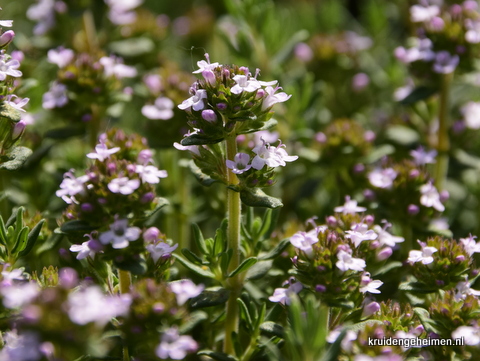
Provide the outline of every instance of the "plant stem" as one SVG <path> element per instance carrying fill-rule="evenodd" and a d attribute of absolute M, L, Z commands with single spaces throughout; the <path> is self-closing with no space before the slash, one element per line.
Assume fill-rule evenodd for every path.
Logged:
<path fill-rule="evenodd" d="M 125 294 L 129 292 L 131 284 L 131 276 L 129 271 L 127 271 L 119 269 L 118 271 L 119 285 L 120 292 L 121 294 Z"/>
<path fill-rule="evenodd" d="M 439 126 L 437 136 L 437 142 L 436 146 L 438 154 L 436 162 L 435 175 L 435 186 L 440 191 L 444 189 L 444 184 L 447 177 L 449 157 L 448 153 L 450 149 L 450 144 L 448 132 L 449 98 L 450 85 L 453 77 L 453 73 L 449 74 L 443 74 L 441 81 L 441 87 L 439 103 L 439 117 L 438 115 Z"/>
<path fill-rule="evenodd" d="M 229 266 L 228 272 L 230 273 L 239 266 L 241 253 L 240 246 L 240 232 L 241 206 L 240 193 L 228 188 L 227 190 L 228 223 L 227 236 L 228 248 L 233 250 L 233 254 Z M 227 305 L 225 324 L 225 329 L 224 352 L 228 354 L 233 354 L 234 350 L 231 334 L 237 332 L 238 316 L 238 311 L 237 300 L 242 288 L 240 276 L 236 275 L 229 279 L 228 286 L 231 291 Z M 230 136 L 226 138 L 226 158 L 232 160 L 237 152 L 236 135 L 234 131 Z M 226 169 L 227 179 L 228 185 L 238 185 L 239 181 L 236 175 L 230 169 Z"/>
<path fill-rule="evenodd" d="M 9 174 L 5 171 L 0 170 L 0 216 L 6 221 L 8 218 L 10 214 L 9 214 L 11 210 L 9 206 L 9 201 L 7 197 L 7 189 L 10 182 L 10 178 Z"/>

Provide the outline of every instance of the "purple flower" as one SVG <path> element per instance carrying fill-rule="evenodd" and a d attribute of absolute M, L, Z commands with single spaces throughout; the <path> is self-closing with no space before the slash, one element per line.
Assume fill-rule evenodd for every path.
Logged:
<path fill-rule="evenodd" d="M 366 88 L 370 83 L 370 79 L 368 75 L 364 73 L 356 73 L 352 79 L 352 88 L 355 92 L 359 92 Z"/>
<path fill-rule="evenodd" d="M 312 50 L 309 45 L 303 42 L 299 42 L 301 43 L 296 44 L 294 49 L 294 53 L 296 58 L 303 62 L 308 62 L 312 60 L 314 56 L 314 54 Z"/>
<path fill-rule="evenodd" d="M 206 90 L 202 89 L 198 89 L 200 90 L 196 90 L 193 96 L 185 100 L 179 105 L 178 106 L 179 109 L 184 110 L 190 110 L 190 108 L 193 108 L 193 110 L 198 111 L 204 109 L 205 105 L 203 99 L 207 99 L 207 94 Z"/>
<path fill-rule="evenodd" d="M 94 322 L 97 326 L 102 327 L 109 322 L 112 318 L 128 314 L 131 302 L 131 298 L 129 294 L 115 295 L 105 295 L 102 291 L 100 287 L 95 285 L 70 293 L 67 300 L 68 315 L 72 322 L 81 325 L 85 325 Z"/>
<path fill-rule="evenodd" d="M 137 162 L 145 165 L 151 162 L 152 160 L 153 154 L 151 150 L 149 149 L 144 149 L 140 151 L 137 158 Z"/>
<path fill-rule="evenodd" d="M 419 165 L 432 164 L 436 162 L 435 158 L 437 154 L 437 150 L 433 150 L 427 151 L 421 146 L 414 150 L 410 151 L 410 154 L 414 159 L 415 164 Z"/>
<path fill-rule="evenodd" d="M 203 72 L 208 70 L 212 71 L 213 70 L 217 67 L 219 66 L 219 62 L 211 63 L 210 62 L 209 54 L 207 53 L 204 54 L 204 55 L 207 60 L 208 61 L 202 60 L 197 62 L 197 67 L 198 65 L 199 69 L 195 71 L 193 71 L 194 74 L 199 73 L 203 73 Z"/>
<path fill-rule="evenodd" d="M 405 239 L 403 237 L 395 236 L 394 236 L 388 232 L 384 229 L 377 225 L 377 226 L 374 227 L 375 232 L 377 232 L 378 236 L 378 240 L 382 246 L 383 245 L 390 247 L 395 247 L 396 244 L 404 242 Z"/>
<path fill-rule="evenodd" d="M 461 326 L 459 327 L 453 331 L 451 335 L 453 339 L 462 339 L 465 344 L 468 345 L 472 346 L 476 346 L 480 344 L 480 331 L 478 327 L 466 326 Z"/>
<path fill-rule="evenodd" d="M 137 76 L 137 70 L 133 67 L 123 64 L 123 60 L 119 57 L 111 55 L 110 57 L 102 57 L 99 61 L 101 65 L 102 65 L 104 69 L 104 73 L 106 77 L 114 76 L 119 79 L 124 78 L 129 78 Z"/>
<path fill-rule="evenodd" d="M 35 35 L 42 35 L 49 31 L 55 24 L 55 6 L 56 4 L 54 0 L 38 0 L 38 3 L 30 6 L 27 11 L 27 17 L 31 20 L 37 21 L 38 22 L 34 28 L 33 31 Z"/>
<path fill-rule="evenodd" d="M 320 226 L 308 232 L 298 232 L 294 234 L 294 235 L 290 237 L 290 243 L 295 247 L 301 250 L 307 254 L 307 256 L 311 254 L 313 250 L 312 245 L 318 242 L 318 235 L 320 231 Z"/>
<path fill-rule="evenodd" d="M 99 239 L 101 243 L 105 245 L 112 244 L 112 248 L 117 249 L 122 249 L 128 247 L 129 242 L 138 240 L 140 236 L 141 232 L 140 228 L 136 227 L 128 227 L 128 220 L 124 219 L 119 219 L 110 225 L 110 231 L 105 232 L 100 235 Z"/>
<path fill-rule="evenodd" d="M 171 246 L 168 244 L 163 242 L 159 242 L 155 244 L 150 244 L 146 246 L 146 249 L 150 254 L 155 263 L 162 257 L 166 256 L 170 256 L 173 251 L 178 247 L 178 244 Z"/>
<path fill-rule="evenodd" d="M 282 88 L 277 86 L 276 88 L 270 87 L 272 86 L 268 86 L 264 89 L 268 95 L 263 99 L 262 107 L 262 111 L 268 109 L 274 105 L 274 104 L 287 101 L 292 95 L 288 95 L 284 92 L 283 92 L 276 94 L 277 90 L 282 89 Z"/>
<path fill-rule="evenodd" d="M 397 172 L 393 168 L 379 169 L 377 168 L 368 174 L 369 180 L 372 185 L 379 188 L 388 189 L 392 187 L 394 181 L 397 176 Z"/>
<path fill-rule="evenodd" d="M 371 280 L 368 273 L 367 275 L 362 276 L 362 279 L 360 285 L 359 291 L 362 293 L 370 293 L 379 294 L 382 292 L 378 290 L 378 288 L 383 285 L 383 282 L 378 280 Z"/>
<path fill-rule="evenodd" d="M 0 360 L 5 361 L 37 361 L 42 359 L 42 354 L 40 351 L 40 347 L 39 338 L 37 334 L 33 332 L 26 332 L 18 335 L 16 330 L 8 331 L 3 334 L 3 338 L 4 346 L 0 352 Z"/>
<path fill-rule="evenodd" d="M 188 299 L 193 298 L 199 295 L 204 290 L 204 286 L 201 284 L 197 286 L 191 280 L 187 279 L 184 279 L 170 283 L 170 287 L 173 293 L 175 293 L 178 305 L 183 305 Z"/>
<path fill-rule="evenodd" d="M 62 47 L 58 47 L 57 49 L 50 49 L 47 54 L 48 60 L 50 63 L 55 64 L 60 68 L 64 68 L 66 66 L 70 63 L 71 63 L 74 58 L 75 55 L 73 50 Z"/>
<path fill-rule="evenodd" d="M 248 154 L 244 153 L 237 153 L 235 156 L 233 161 L 228 159 L 226 160 L 226 164 L 227 168 L 231 169 L 233 173 L 237 174 L 241 174 L 249 170 L 252 166 L 251 164 L 248 164 L 250 160 L 250 156 Z"/>
<path fill-rule="evenodd" d="M 75 177 L 72 170 L 64 174 L 64 179 L 60 185 L 60 190 L 56 191 L 56 196 L 61 198 L 68 204 L 75 202 L 74 194 L 75 195 L 82 192 L 86 189 L 84 185 L 89 179 L 88 175 L 84 175 L 80 177 L 76 178 Z"/>
<path fill-rule="evenodd" d="M 291 301 L 291 297 L 293 294 L 297 294 L 303 289 L 303 285 L 299 282 L 290 283 L 290 284 L 288 288 L 276 288 L 273 295 L 268 298 L 272 302 L 277 302 L 284 305 L 290 305 Z"/>
<path fill-rule="evenodd" d="M 428 183 L 420 187 L 421 196 L 420 201 L 420 202 L 423 206 L 428 207 L 432 207 L 438 211 L 442 213 L 445 209 L 444 205 L 440 202 L 440 196 L 437 190 L 433 184 L 432 183 Z"/>
<path fill-rule="evenodd" d="M 135 168 L 135 172 L 138 173 L 143 183 L 156 184 L 160 182 L 160 178 L 165 178 L 168 176 L 167 171 L 163 170 L 160 170 L 156 167 L 152 165 L 146 165 L 148 166 L 140 165 L 136 165 Z"/>
<path fill-rule="evenodd" d="M 357 205 L 358 203 L 357 201 L 353 200 L 350 199 L 350 196 L 346 196 L 345 199 L 345 205 L 341 206 L 335 208 L 334 211 L 338 213 L 349 214 L 353 214 L 366 211 L 366 207 L 360 207 Z"/>
<path fill-rule="evenodd" d="M 357 258 L 353 258 L 350 253 L 343 251 L 345 250 L 340 250 L 337 254 L 338 261 L 336 263 L 337 268 L 341 270 L 342 272 L 346 272 L 347 270 L 362 271 L 363 271 L 366 266 L 366 262 L 364 260 Z"/>
<path fill-rule="evenodd" d="M 466 281 L 462 281 L 464 282 L 458 282 L 456 286 L 455 285 L 456 291 L 456 293 L 454 297 L 457 302 L 458 302 L 465 299 L 468 295 L 480 296 L 480 291 L 471 288 L 470 286 L 471 286 L 470 282 Z"/>
<path fill-rule="evenodd" d="M 67 89 L 66 85 L 57 82 L 53 82 L 48 92 L 43 94 L 42 103 L 43 108 L 47 109 L 60 108 L 64 106 L 68 103 Z"/>
<path fill-rule="evenodd" d="M 95 146 L 95 152 L 93 153 L 88 153 L 86 156 L 91 159 L 97 159 L 102 162 L 106 159 L 107 159 L 113 154 L 119 151 L 120 149 L 119 147 L 115 147 L 110 149 L 109 150 L 107 146 L 103 141 L 99 141 L 101 142 Z"/>
<path fill-rule="evenodd" d="M 459 55 L 452 55 L 447 51 L 441 51 L 436 54 L 435 61 L 433 69 L 436 73 L 445 74 L 453 73 L 459 63 Z"/>
<path fill-rule="evenodd" d="M 84 236 L 88 237 L 90 241 L 86 241 L 81 244 L 82 245 L 75 244 L 73 245 L 68 249 L 72 252 L 78 252 L 76 259 L 80 260 L 85 258 L 89 256 L 93 259 L 98 251 L 98 246 L 95 247 L 95 243 L 99 241 L 94 240 L 90 234 L 85 234 Z"/>
<path fill-rule="evenodd" d="M 166 330 L 162 336 L 161 343 L 157 346 L 156 350 L 156 354 L 159 358 L 164 359 L 183 360 L 189 352 L 195 352 L 198 348 L 198 344 L 194 339 L 187 335 L 180 336 L 176 327 L 172 327 Z"/>
<path fill-rule="evenodd" d="M 155 100 L 154 105 L 144 105 L 141 110 L 142 114 L 146 117 L 150 119 L 158 119 L 167 120 L 172 118 L 174 114 L 173 112 L 174 104 L 172 100 L 166 97 L 159 97 Z"/>
<path fill-rule="evenodd" d="M 236 94 L 240 94 L 244 91 L 248 92 L 252 92 L 260 88 L 261 88 L 261 86 L 260 82 L 256 79 L 252 77 L 249 77 L 249 75 L 242 75 L 238 74 L 233 77 L 233 79 L 236 83 L 231 89 L 231 93 Z"/>
<path fill-rule="evenodd" d="M 368 317 L 374 314 L 380 310 L 380 304 L 377 302 L 371 302 L 369 303 L 364 305 L 362 313 L 362 317 Z"/>
<path fill-rule="evenodd" d="M 19 97 L 15 95 L 11 94 L 12 95 L 7 96 L 7 100 L 5 102 L 15 109 L 22 112 L 26 112 L 23 108 L 29 101 L 30 100 L 29 98 L 25 98 L 21 99 Z M 18 101 L 16 102 L 11 100 L 14 98 L 17 98 L 21 100 Z"/>
<path fill-rule="evenodd" d="M 203 110 L 201 114 L 203 119 L 209 122 L 214 122 L 217 120 L 217 116 L 215 112 L 214 111 L 210 109 L 205 109 L 207 110 Z"/>
<path fill-rule="evenodd" d="M 156 227 L 149 227 L 143 234 L 143 239 L 147 242 L 151 243 L 157 241 L 160 235 L 160 230 Z"/>

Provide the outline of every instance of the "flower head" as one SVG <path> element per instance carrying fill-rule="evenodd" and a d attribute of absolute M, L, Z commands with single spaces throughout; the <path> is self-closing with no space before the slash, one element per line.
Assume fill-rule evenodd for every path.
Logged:
<path fill-rule="evenodd" d="M 108 185 L 108 189 L 113 193 L 120 193 L 124 195 L 127 195 L 132 194 L 135 190 L 139 188 L 140 184 L 140 180 L 138 179 L 130 179 L 127 177 L 121 177 L 113 179 L 112 179 Z"/>
<path fill-rule="evenodd" d="M 422 244 L 422 250 L 411 250 L 409 253 L 409 258 L 408 256 L 407 262 L 411 264 L 415 263 L 420 262 L 426 265 L 432 263 L 434 260 L 433 256 L 432 258 L 433 253 L 437 252 L 438 251 L 435 247 L 423 246 Z"/>
<path fill-rule="evenodd" d="M 65 173 L 64 178 L 60 186 L 60 190 L 56 191 L 57 197 L 61 197 L 67 204 L 71 204 L 75 200 L 73 196 L 82 192 L 86 189 L 84 185 L 89 179 L 88 175 L 84 175 L 76 178 L 71 169 L 71 171 Z"/>
<path fill-rule="evenodd" d="M 198 89 L 200 90 L 196 90 L 193 96 L 185 100 L 179 105 L 178 104 L 178 108 L 184 110 L 188 110 L 193 107 L 193 110 L 198 111 L 204 109 L 205 105 L 203 99 L 207 99 L 207 94 L 206 90 L 202 89 Z"/>
<path fill-rule="evenodd" d="M 385 169 L 376 169 L 369 173 L 368 176 L 370 183 L 374 186 L 380 188 L 388 189 L 392 187 L 394 181 L 397 176 L 397 172 L 392 168 L 387 168 Z"/>
<path fill-rule="evenodd" d="M 160 178 L 165 178 L 168 176 L 167 171 L 164 170 L 160 170 L 156 167 L 152 165 L 136 165 L 135 172 L 140 175 L 141 181 L 145 183 L 156 184 L 160 182 Z"/>
<path fill-rule="evenodd" d="M 334 211 L 338 213 L 349 214 L 353 214 L 366 211 L 366 207 L 359 207 L 357 204 L 359 203 L 355 200 L 350 200 L 350 196 L 346 196 L 345 199 L 345 205 L 341 206 L 335 208 Z"/>
<path fill-rule="evenodd" d="M 195 71 L 193 71 L 194 74 L 198 73 L 202 73 L 209 70 L 211 71 L 215 69 L 215 68 L 219 66 L 219 62 L 211 63 L 210 62 L 209 54 L 207 53 L 204 54 L 204 55 L 207 60 L 208 61 L 202 60 L 197 62 L 197 67 L 198 65 L 199 69 Z"/>
<path fill-rule="evenodd" d="M 188 299 L 193 298 L 199 295 L 204 290 L 204 286 L 202 284 L 197 286 L 191 280 L 187 279 L 182 279 L 184 280 L 177 281 L 170 283 L 170 287 L 172 291 L 176 295 L 177 303 L 182 306 Z"/>
<path fill-rule="evenodd" d="M 340 250 L 337 254 L 338 261 L 336 263 L 337 268 L 341 270 L 342 272 L 346 272 L 347 270 L 362 271 L 363 271 L 366 266 L 366 262 L 364 260 L 357 258 L 353 258 L 350 253 L 343 251 L 345 250 Z"/>
<path fill-rule="evenodd" d="M 176 327 L 172 327 L 164 332 L 161 339 L 161 342 L 156 349 L 156 354 L 159 358 L 164 359 L 182 360 L 186 357 L 188 353 L 195 352 L 198 348 L 198 344 L 194 339 L 187 335 L 180 336 Z"/>
<path fill-rule="evenodd" d="M 47 54 L 48 61 L 53 64 L 56 64 L 59 68 L 63 68 L 69 64 L 70 63 L 71 63 L 74 58 L 75 54 L 73 50 L 66 48 L 62 47 L 60 47 L 56 49 L 50 49 Z"/>
<path fill-rule="evenodd" d="M 420 201 L 421 204 L 426 207 L 432 207 L 441 213 L 445 210 L 445 206 L 441 203 L 440 199 L 440 195 L 435 187 L 432 183 L 428 183 L 420 187 L 421 196 Z"/>
<path fill-rule="evenodd" d="M 299 282 L 291 282 L 288 288 L 278 288 L 274 290 L 274 294 L 268 298 L 272 302 L 277 302 L 284 305 L 290 305 L 291 301 L 291 297 L 293 294 L 297 294 L 303 289 L 303 285 Z"/>
<path fill-rule="evenodd" d="M 178 246 L 178 244 L 171 246 L 168 244 L 163 242 L 159 242 L 155 244 L 146 245 L 146 249 L 150 254 L 155 263 L 156 262 L 162 257 L 171 255 L 175 250 Z"/>

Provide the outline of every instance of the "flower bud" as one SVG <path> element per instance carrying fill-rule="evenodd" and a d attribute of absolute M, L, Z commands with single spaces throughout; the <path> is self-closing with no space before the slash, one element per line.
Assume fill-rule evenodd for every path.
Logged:
<path fill-rule="evenodd" d="M 88 212 L 88 213 L 93 211 L 94 209 L 93 205 L 89 203 L 82 203 L 80 207 L 83 212 Z"/>
<path fill-rule="evenodd" d="M 78 282 L 78 275 L 76 271 L 72 268 L 66 267 L 67 268 L 62 268 L 59 272 L 59 284 L 63 287 L 69 289 L 73 288 L 73 287 L 77 286 Z"/>
<path fill-rule="evenodd" d="M 158 239 L 159 235 L 160 235 L 160 231 L 158 228 L 154 227 L 150 227 L 144 232 L 143 237 L 145 241 L 149 242 L 153 242 Z"/>
<path fill-rule="evenodd" d="M 385 248 L 379 251 L 376 257 L 377 260 L 379 261 L 383 261 L 387 259 L 391 256 L 393 252 L 392 248 L 388 247 Z"/>
<path fill-rule="evenodd" d="M 141 203 L 148 203 L 152 201 L 155 197 L 154 193 L 150 192 L 149 192 L 145 194 L 140 198 Z"/>
<path fill-rule="evenodd" d="M 227 109 L 227 104 L 223 103 L 218 103 L 216 106 L 218 110 L 222 111 Z"/>
<path fill-rule="evenodd" d="M 215 122 L 217 119 L 217 117 L 214 111 L 210 109 L 208 109 L 202 111 L 202 118 L 207 121 L 210 122 Z"/>
<path fill-rule="evenodd" d="M 448 200 L 449 198 L 449 192 L 446 190 L 442 190 L 439 195 L 440 202 L 442 202 L 442 203 Z"/>
<path fill-rule="evenodd" d="M 15 35 L 14 31 L 10 30 L 9 30 L 0 35 L 0 47 L 3 47 L 1 48 L 8 46 L 13 40 L 15 36 Z"/>
<path fill-rule="evenodd" d="M 20 121 L 16 123 L 13 129 L 12 136 L 12 138 L 14 141 L 21 137 L 26 127 L 26 122 L 22 120 L 20 120 Z"/>
<path fill-rule="evenodd" d="M 215 86 L 216 82 L 216 78 L 214 73 L 210 70 L 204 70 L 202 73 L 203 76 L 206 82 L 212 86 Z"/>
<path fill-rule="evenodd" d="M 363 317 L 368 317 L 372 315 L 380 310 L 380 304 L 376 302 L 372 302 L 364 306 L 362 314 Z"/>
<path fill-rule="evenodd" d="M 315 286 L 315 291 L 321 293 L 325 292 L 327 288 L 326 287 L 326 286 L 319 284 Z"/>
<path fill-rule="evenodd" d="M 326 224 L 330 227 L 336 227 L 337 225 L 337 221 L 335 217 L 333 216 L 328 216 L 326 219 Z"/>
<path fill-rule="evenodd" d="M 372 215 L 367 215 L 364 220 L 366 221 L 364 222 L 368 225 L 370 225 L 374 223 L 375 217 Z"/>
<path fill-rule="evenodd" d="M 418 214 L 420 209 L 418 208 L 420 207 L 414 204 L 410 204 L 408 207 L 408 214 L 413 215 L 414 215 Z"/>
<path fill-rule="evenodd" d="M 318 132 L 317 134 L 316 132 L 315 139 L 318 143 L 323 144 L 327 142 L 327 138 L 325 134 L 322 132 Z"/>
<path fill-rule="evenodd" d="M 152 160 L 153 154 L 151 150 L 149 149 L 144 149 L 140 151 L 137 158 L 137 162 L 142 164 L 146 164 L 150 162 Z"/>

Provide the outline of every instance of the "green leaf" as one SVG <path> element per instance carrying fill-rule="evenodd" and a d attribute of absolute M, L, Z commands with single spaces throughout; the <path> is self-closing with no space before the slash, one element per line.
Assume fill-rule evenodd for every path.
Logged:
<path fill-rule="evenodd" d="M 280 338 L 284 338 L 285 334 L 285 331 L 283 327 L 275 323 L 275 322 L 268 321 L 263 323 L 260 326 L 260 330 L 265 333 L 269 336 L 275 336 Z"/>
<path fill-rule="evenodd" d="M 202 145 L 215 144 L 220 142 L 225 138 L 212 138 L 209 136 L 198 134 L 193 134 L 181 140 L 181 145 L 185 146 L 198 145 Z"/>
<path fill-rule="evenodd" d="M 156 200 L 156 205 L 154 209 L 150 211 L 145 212 L 145 218 L 144 224 L 147 226 L 152 226 L 155 222 L 158 215 L 158 212 L 163 208 L 169 204 L 169 201 L 166 199 L 161 197 L 157 197 Z"/>
<path fill-rule="evenodd" d="M 415 143 L 419 140 L 419 134 L 414 130 L 405 126 L 401 125 L 395 125 L 389 127 L 386 132 L 386 136 L 391 140 L 399 144 L 404 145 L 409 145 Z"/>
<path fill-rule="evenodd" d="M 132 275 L 140 275 L 144 274 L 147 270 L 147 264 L 144 258 L 140 257 L 141 258 L 137 259 L 130 258 L 121 262 L 114 260 L 114 265 L 120 269 L 125 270 L 131 272 Z"/>
<path fill-rule="evenodd" d="M 206 269 L 203 268 L 194 264 L 180 256 L 174 253 L 172 255 L 185 267 L 200 276 L 210 278 L 215 278 L 215 276 L 208 268 Z"/>
<path fill-rule="evenodd" d="M 58 232 L 62 232 L 57 228 L 55 232 L 36 250 L 35 255 L 39 255 L 54 248 L 61 241 L 64 236 L 64 234 Z"/>
<path fill-rule="evenodd" d="M 0 243 L 4 245 L 5 247 L 7 244 L 7 231 L 2 217 L 0 215 Z"/>
<path fill-rule="evenodd" d="M 44 135 L 45 138 L 64 140 L 72 137 L 81 136 L 85 134 L 85 127 L 83 124 L 79 126 L 73 125 L 72 125 L 65 127 L 60 128 L 52 129 L 46 132 Z"/>
<path fill-rule="evenodd" d="M 232 257 L 233 255 L 233 249 L 230 249 L 226 251 L 228 252 L 223 252 L 219 254 L 220 266 L 221 266 L 222 274 L 227 274 L 229 265 Z"/>
<path fill-rule="evenodd" d="M 404 291 L 416 293 L 426 294 L 433 293 L 437 291 L 437 289 L 433 288 L 428 288 L 424 283 L 420 282 L 404 282 L 399 285 L 398 289 Z"/>
<path fill-rule="evenodd" d="M 402 100 L 401 99 L 400 104 L 405 105 L 411 105 L 419 101 L 427 99 L 432 96 L 437 92 L 437 89 L 424 86 L 420 86 L 416 88 L 409 94 L 409 95 Z"/>
<path fill-rule="evenodd" d="M 259 127 L 251 128 L 241 129 L 236 133 L 239 134 L 247 134 L 255 132 L 264 130 L 268 130 L 276 126 L 279 123 L 274 119 L 269 119 L 269 120 L 265 122 Z"/>
<path fill-rule="evenodd" d="M 204 238 L 202 232 L 199 227 L 195 222 L 193 225 L 192 223 L 192 227 L 194 238 L 195 243 L 200 252 L 205 255 L 209 253 L 208 252 Z"/>
<path fill-rule="evenodd" d="M 16 238 L 15 244 L 11 252 L 15 254 L 19 252 L 24 248 L 25 248 L 27 241 L 29 229 L 26 225 L 20 231 L 17 237 Z"/>
<path fill-rule="evenodd" d="M 6 118 L 15 123 L 17 123 L 21 120 L 22 116 L 21 112 L 15 108 L 10 105 L 10 104 L 6 102 L 2 102 L 2 106 L 0 108 L 0 117 Z"/>
<path fill-rule="evenodd" d="M 255 257 L 252 257 L 245 259 L 239 266 L 228 275 L 229 278 L 234 276 L 238 274 L 246 271 L 256 263 L 257 263 L 258 259 Z"/>
<path fill-rule="evenodd" d="M 274 261 L 270 260 L 266 260 L 268 261 L 261 261 L 252 266 L 247 272 L 246 275 L 245 279 L 248 280 L 256 280 L 264 277 L 272 267 Z"/>
<path fill-rule="evenodd" d="M 370 164 L 374 163 L 378 161 L 385 156 L 393 154 L 395 151 L 395 147 L 390 144 L 385 144 L 377 147 L 371 152 L 366 156 L 360 159 L 358 163 L 363 163 Z"/>
<path fill-rule="evenodd" d="M 60 227 L 60 230 L 65 234 L 71 234 L 80 233 L 82 234 L 89 233 L 94 230 L 95 230 L 95 227 L 91 226 L 88 222 L 81 220 L 74 220 L 63 223 Z"/>
<path fill-rule="evenodd" d="M 225 235 L 224 231 L 220 228 L 216 230 L 216 231 L 214 239 L 214 255 L 217 255 L 223 252 L 225 248 L 226 244 Z"/>
<path fill-rule="evenodd" d="M 202 311 L 196 311 L 192 313 L 191 312 L 190 317 L 187 318 L 186 322 L 182 324 L 182 325 L 179 329 L 179 333 L 181 334 L 185 334 L 190 332 L 200 323 L 208 319 L 208 314 Z"/>
<path fill-rule="evenodd" d="M 253 333 L 254 327 L 252 319 L 252 318 L 248 309 L 242 299 L 238 298 L 237 302 L 239 306 L 241 318 L 244 320 L 248 331 Z"/>
<path fill-rule="evenodd" d="M 207 356 L 215 360 L 220 361 L 238 361 L 238 358 L 234 357 L 230 355 L 219 352 L 208 350 L 202 350 L 197 353 L 198 356 Z"/>
<path fill-rule="evenodd" d="M 265 255 L 264 255 L 258 258 L 261 260 L 266 260 L 273 259 L 279 256 L 290 244 L 290 238 L 286 238 L 281 241 L 269 252 Z"/>
<path fill-rule="evenodd" d="M 327 351 L 322 357 L 320 361 L 337 361 L 339 355 L 341 351 L 341 342 L 345 336 L 346 332 L 346 329 L 343 329 L 333 344 L 331 344 Z"/>
<path fill-rule="evenodd" d="M 191 171 L 199 183 L 203 185 L 208 187 L 212 184 L 216 182 L 220 182 L 217 180 L 212 178 L 206 174 L 202 172 L 202 171 L 193 161 L 190 163 L 190 167 Z"/>
<path fill-rule="evenodd" d="M 183 248 L 181 251 L 184 256 L 191 262 L 196 264 L 201 265 L 203 264 L 203 260 L 194 253 L 188 249 L 187 248 Z"/>
<path fill-rule="evenodd" d="M 194 309 L 210 307 L 221 305 L 226 303 L 230 295 L 230 291 L 224 288 L 218 287 L 204 290 L 201 294 L 195 297 L 190 300 L 190 306 Z"/>
<path fill-rule="evenodd" d="M 241 201 L 248 206 L 255 207 L 260 207 L 275 208 L 283 206 L 283 205 L 280 199 L 270 196 L 264 193 L 261 189 L 257 188 L 252 189 L 250 188 L 246 188 L 240 192 Z"/>
<path fill-rule="evenodd" d="M 24 147 L 14 147 L 7 155 L 8 160 L 0 164 L 0 169 L 4 169 L 9 171 L 13 171 L 17 170 L 22 167 L 22 166 L 26 161 L 31 154 L 32 154 L 32 150 L 28 148 Z"/>
<path fill-rule="evenodd" d="M 134 57 L 146 54 L 152 52 L 155 48 L 155 44 L 150 38 L 144 37 L 138 37 L 136 38 L 131 38 L 123 40 L 111 42 L 108 46 L 111 51 L 125 58 L 128 57 Z"/>
<path fill-rule="evenodd" d="M 18 207 L 13 211 L 11 215 L 7 220 L 5 224 L 5 227 L 8 228 L 11 226 L 13 226 L 16 222 L 18 215 L 19 212 L 21 212 L 23 216 L 24 207 Z"/>
<path fill-rule="evenodd" d="M 256 238 L 260 239 L 260 238 L 264 236 L 270 228 L 270 226 L 272 222 L 272 209 L 270 208 L 266 210 L 266 211 L 263 218 L 261 227 L 257 235 L 256 233 Z"/>
<path fill-rule="evenodd" d="M 43 219 L 35 225 L 28 235 L 27 241 L 25 246 L 24 248 L 20 250 L 19 255 L 21 257 L 25 256 L 31 251 L 35 244 L 40 234 L 41 230 L 42 227 L 45 222 L 45 220 Z"/>
<path fill-rule="evenodd" d="M 391 261 L 386 264 L 373 272 L 372 271 L 372 276 L 377 276 L 382 275 L 396 268 L 402 267 L 403 265 L 403 263 L 399 261 Z"/>

